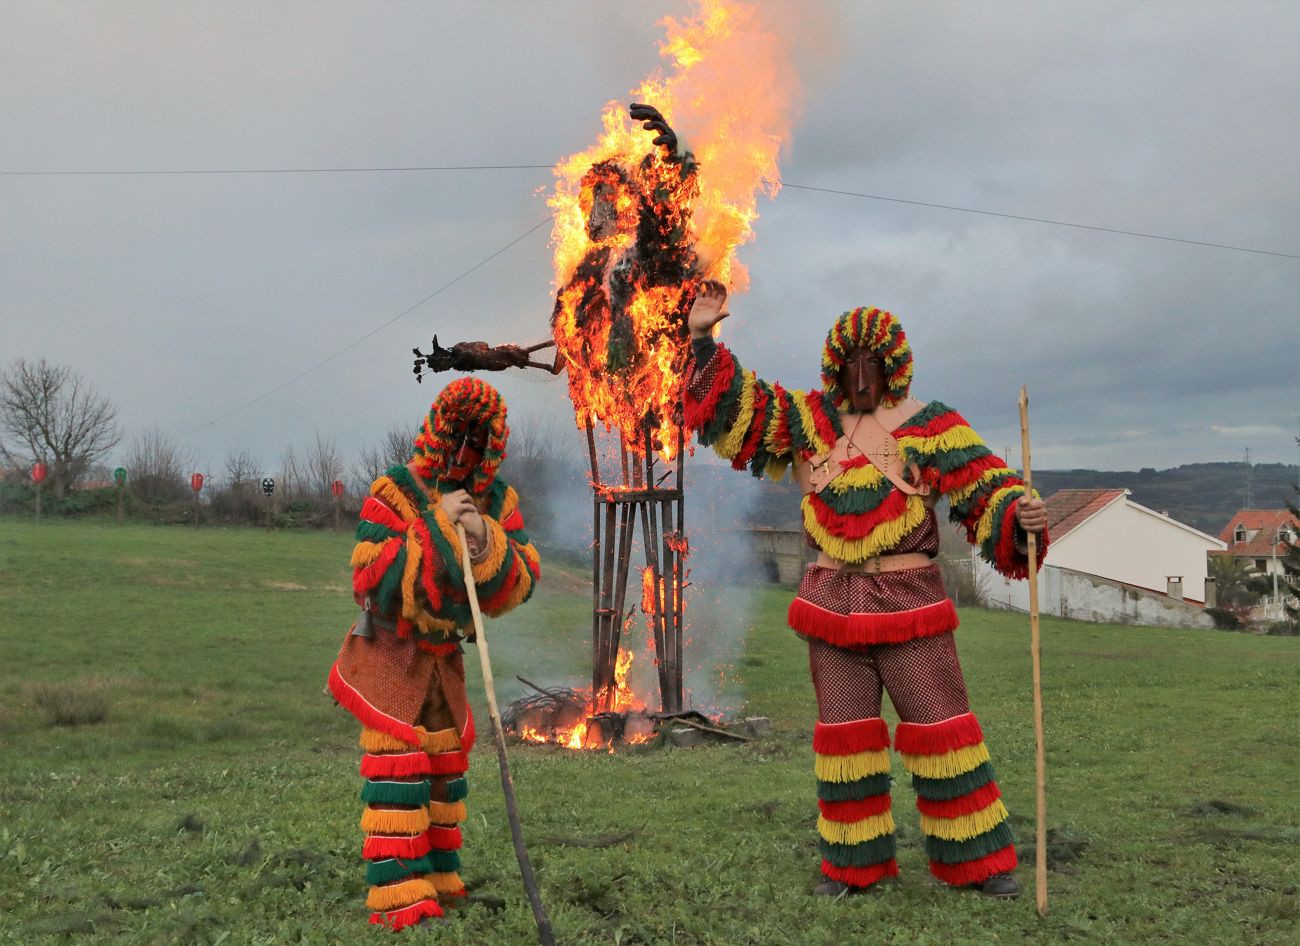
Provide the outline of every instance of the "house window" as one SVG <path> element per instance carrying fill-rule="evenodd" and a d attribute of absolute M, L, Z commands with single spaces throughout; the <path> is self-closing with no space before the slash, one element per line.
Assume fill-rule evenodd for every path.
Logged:
<path fill-rule="evenodd" d="M 1279 541 L 1286 544 L 1290 544 L 1293 539 L 1292 533 L 1290 529 L 1284 527 L 1279 530 L 1278 536 Z"/>
<path fill-rule="evenodd" d="M 1238 525 L 1234 534 L 1234 541 L 1238 543 L 1246 541 L 1247 534 L 1244 525 Z"/>
<path fill-rule="evenodd" d="M 1256 570 L 1261 572 L 1265 570 L 1267 565 L 1267 560 L 1265 559 L 1259 558 L 1255 560 L 1255 566 Z"/>

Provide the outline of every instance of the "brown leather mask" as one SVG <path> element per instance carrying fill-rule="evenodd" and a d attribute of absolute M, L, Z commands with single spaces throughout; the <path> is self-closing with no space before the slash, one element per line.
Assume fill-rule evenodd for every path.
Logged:
<path fill-rule="evenodd" d="M 864 413 L 873 411 L 879 406 L 887 391 L 884 359 L 867 348 L 855 348 L 848 355 L 840 372 L 839 383 L 846 399 L 846 404 L 852 411 Z"/>

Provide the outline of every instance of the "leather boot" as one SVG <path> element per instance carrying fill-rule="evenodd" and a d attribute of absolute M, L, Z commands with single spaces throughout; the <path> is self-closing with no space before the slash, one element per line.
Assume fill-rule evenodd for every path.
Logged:
<path fill-rule="evenodd" d="M 1008 872 L 995 874 L 987 878 L 980 884 L 972 885 L 980 890 L 983 895 L 996 899 L 1012 900 L 1018 898 L 1020 891 L 1020 886 L 1014 874 Z"/>

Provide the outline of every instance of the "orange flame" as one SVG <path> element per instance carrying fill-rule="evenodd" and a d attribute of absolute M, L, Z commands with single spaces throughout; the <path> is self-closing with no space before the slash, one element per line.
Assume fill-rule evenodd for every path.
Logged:
<path fill-rule="evenodd" d="M 685 19 L 665 18 L 661 56 L 671 64 L 670 75 L 657 70 L 632 92 L 632 99 L 658 108 L 699 163 L 698 173 L 666 158 L 652 135 L 627 118 L 625 103 L 609 102 L 602 113 L 603 132 L 595 145 L 558 163 L 556 188 L 548 202 L 554 217 L 552 244 L 557 299 L 552 324 L 557 347 L 567 367 L 577 426 L 600 422 L 607 430 L 618 427 L 635 453 L 643 451 L 642 425 L 648 417 L 658 432 L 653 447 L 668 460 L 675 453 L 680 398 L 689 349 L 684 321 L 700 279 L 718 279 L 737 292 L 748 288 L 748 273 L 735 256 L 736 248 L 752 239 L 759 192 L 774 197 L 779 187 L 778 152 L 789 131 L 796 87 L 789 50 L 780 32 L 766 25 L 755 8 L 733 0 L 697 0 L 693 14 Z M 671 256 L 670 278 L 642 263 L 647 253 Z"/>

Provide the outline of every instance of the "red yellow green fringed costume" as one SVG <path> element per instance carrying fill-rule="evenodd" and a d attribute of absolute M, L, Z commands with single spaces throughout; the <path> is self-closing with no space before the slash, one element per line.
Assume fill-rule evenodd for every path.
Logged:
<path fill-rule="evenodd" d="M 410 465 L 391 468 L 374 482 L 362 509 L 352 561 L 354 594 L 366 610 L 347 636 L 327 679 L 330 693 L 361 722 L 362 827 L 371 923 L 399 929 L 442 914 L 439 899 L 464 894 L 458 871 L 469 751 L 474 744 L 474 724 L 466 696 L 461 641 L 472 638 L 472 619 L 465 590 L 459 536 L 440 505 L 449 458 L 467 427 L 487 427 L 484 457 L 466 483 L 486 526 L 487 542 L 471 556 L 482 612 L 497 617 L 528 599 L 540 575 L 539 559 L 525 532 L 516 492 L 496 476 L 508 436 L 504 404 L 496 390 L 476 379 L 460 379 L 443 390 L 424 423 Z"/>
<path fill-rule="evenodd" d="M 979 726 L 970 711 L 952 634 L 960 622 L 935 565 L 879 572 L 853 567 L 876 557 L 915 553 L 936 557 L 940 543 L 933 507 L 940 495 L 949 499 L 951 521 L 960 524 L 982 557 L 1008 578 L 1026 577 L 1024 536 L 1015 522 L 1015 504 L 1025 494 L 1022 480 L 988 449 L 959 413 L 940 402 L 911 402 L 912 352 L 899 322 L 890 312 L 859 308 L 843 314 L 828 333 L 821 368 L 823 389 L 804 393 L 760 380 L 723 346 L 699 341 L 685 397 L 685 423 L 736 469 L 780 479 L 789 467 L 830 453 L 854 415 L 841 388 L 841 371 L 854 349 L 867 349 L 884 362 L 885 392 L 879 406 L 894 409 L 901 422 L 890 431 L 900 457 L 929 489 L 930 496 L 903 492 L 861 453 L 842 463 L 835 479 L 820 492 L 810 491 L 801 500 L 802 522 L 810 544 L 837 562 L 810 565 L 788 612 L 788 625 L 807 641 L 820 712 L 814 742 L 821 816 L 818 823 L 824 877 L 862 888 L 897 872 L 889 794 L 888 732 L 879 711 L 886 688 L 901 719 L 896 746 L 914 777 L 931 871 L 947 884 L 972 884 L 1015 867 L 1015 853 Z"/>

